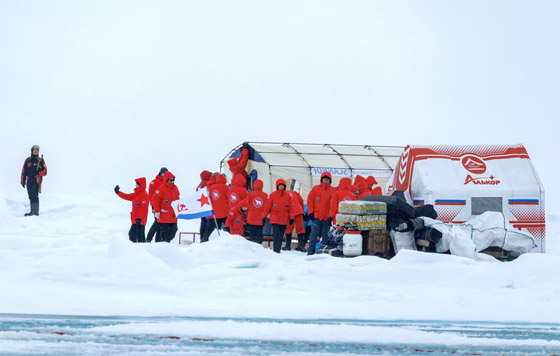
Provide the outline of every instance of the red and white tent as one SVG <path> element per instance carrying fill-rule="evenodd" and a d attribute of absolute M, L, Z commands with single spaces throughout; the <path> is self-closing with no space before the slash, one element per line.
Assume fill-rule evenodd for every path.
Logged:
<path fill-rule="evenodd" d="M 389 195 L 395 190 L 404 191 L 408 202 L 416 206 L 432 203 L 438 215 L 438 220 L 449 223 L 462 223 L 486 211 L 501 211 L 512 226 L 522 232 L 529 233 L 535 238 L 537 246 L 532 252 L 545 252 L 545 192 L 524 145 L 484 145 L 462 146 L 447 145 L 427 146 L 407 146 L 401 156 L 394 172 L 388 181 L 386 190 Z"/>

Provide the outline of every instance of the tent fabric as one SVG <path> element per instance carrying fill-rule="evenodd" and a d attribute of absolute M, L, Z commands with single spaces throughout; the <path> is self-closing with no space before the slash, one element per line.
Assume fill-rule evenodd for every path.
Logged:
<path fill-rule="evenodd" d="M 283 178 L 306 199 L 309 192 L 314 185 L 319 184 L 320 176 L 324 171 L 330 172 L 333 177 L 332 185 L 336 186 L 341 178 L 346 177 L 353 178 L 359 174 L 365 177 L 371 175 L 375 177 L 381 187 L 384 187 L 388 179 L 392 173 L 403 151 L 403 147 L 393 146 L 319 144 L 249 142 L 250 155 L 247 171 L 255 169 L 258 173 L 258 178 L 263 180 L 264 184 L 263 190 L 268 193 L 272 191 L 276 179 Z M 242 146 L 238 146 L 229 153 L 221 162 L 221 169 L 227 170 L 226 161 L 232 157 L 239 157 Z"/>
<path fill-rule="evenodd" d="M 416 207 L 429 204 L 433 205 L 438 215 L 437 219 L 446 223 L 460 224 L 487 211 L 501 212 L 510 224 L 520 232 L 527 233 L 536 239 L 538 247 L 530 252 L 545 252 L 545 192 L 524 146 L 520 144 L 512 145 L 462 145 L 407 146 L 404 150 L 395 170 L 386 187 L 388 195 L 393 191 L 403 191 L 408 202 Z"/>

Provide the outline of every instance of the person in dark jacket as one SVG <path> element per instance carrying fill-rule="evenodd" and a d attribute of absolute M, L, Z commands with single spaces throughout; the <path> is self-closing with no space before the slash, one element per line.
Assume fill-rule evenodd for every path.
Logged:
<path fill-rule="evenodd" d="M 129 240 L 135 243 L 142 243 L 146 242 L 145 237 L 145 227 L 147 219 L 149 200 L 148 195 L 146 192 L 146 178 L 142 177 L 135 180 L 136 186 L 133 193 L 127 194 L 120 192 L 120 188 L 118 184 L 114 189 L 116 194 L 120 197 L 125 200 L 131 201 L 132 203 L 131 219 L 132 225 L 129 231 Z"/>
<path fill-rule="evenodd" d="M 155 214 L 152 202 L 152 198 L 155 192 L 160 185 L 163 184 L 163 174 L 169 170 L 165 167 L 162 167 L 159 172 L 156 176 L 150 183 L 148 193 L 149 201 L 152 208 L 152 212 Z M 156 241 L 160 241 L 160 225 L 157 219 L 154 214 L 154 221 L 149 230 L 146 240 L 150 244 L 155 235 Z"/>
<path fill-rule="evenodd" d="M 41 185 L 43 177 L 47 175 L 47 169 L 46 164 L 43 158 L 39 156 L 39 145 L 34 145 L 31 149 L 31 156 L 25 159 L 22 170 L 20 183 L 24 189 L 27 185 L 28 196 L 30 201 L 30 212 L 25 214 L 25 216 L 39 215 L 39 194 L 41 191 Z"/>
<path fill-rule="evenodd" d="M 286 182 L 282 179 L 278 179 L 276 183 L 276 190 L 270 194 L 265 206 L 262 217 L 263 221 L 270 213 L 270 221 L 272 229 L 273 241 L 273 251 L 280 254 L 284 234 L 291 218 L 292 209 L 291 202 L 291 197 L 286 190 Z"/>
<path fill-rule="evenodd" d="M 163 174 L 164 183 L 157 188 L 152 198 L 152 204 L 154 208 L 155 215 L 161 227 L 160 237 L 160 241 L 169 242 L 173 240 L 178 229 L 177 226 L 177 219 L 176 214 L 172 205 L 172 202 L 180 199 L 180 194 L 179 190 L 175 184 L 175 176 L 170 172 L 168 171 Z M 157 239 L 156 242 L 160 242 Z"/>

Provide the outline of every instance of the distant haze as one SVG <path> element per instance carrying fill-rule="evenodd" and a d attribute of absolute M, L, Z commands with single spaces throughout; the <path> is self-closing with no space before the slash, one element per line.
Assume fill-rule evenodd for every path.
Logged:
<path fill-rule="evenodd" d="M 0 0 L 0 192 L 21 191 L 23 201 L 28 198 L 18 184 L 21 166 L 33 143 L 40 145 L 49 169 L 44 188 L 51 192 L 77 192 L 109 190 L 116 184 L 132 189 L 133 179 L 144 175 L 150 180 L 163 165 L 177 175 L 177 184 L 187 190 L 196 186 L 201 169 L 219 170 L 219 161 L 234 147 L 244 141 L 332 143 L 387 145 L 426 144 L 524 144 L 547 191 L 547 211 L 560 214 L 558 179 L 560 162 L 557 145 L 560 140 L 559 1 L 546 1 L 120 1 L 32 1 Z"/>

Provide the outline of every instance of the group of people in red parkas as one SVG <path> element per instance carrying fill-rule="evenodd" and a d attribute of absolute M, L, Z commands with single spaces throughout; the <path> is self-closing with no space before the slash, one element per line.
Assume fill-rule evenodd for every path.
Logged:
<path fill-rule="evenodd" d="M 263 182 L 259 178 L 252 183 L 252 191 L 248 191 L 246 166 L 249 158 L 248 144 L 244 143 L 239 157 L 228 160 L 228 165 L 232 173 L 232 180 L 229 186 L 225 175 L 204 170 L 200 175 L 201 181 L 196 190 L 207 188 L 215 215 L 201 219 L 200 236 L 202 242 L 206 242 L 217 226 L 232 234 L 244 236 L 245 227 L 248 232 L 250 240 L 261 245 L 263 241 L 263 228 L 268 217 L 270 222 L 273 241 L 273 251 L 290 250 L 292 233 L 295 227 L 300 251 L 313 255 L 319 238 L 323 241 L 328 238 L 328 232 L 338 213 L 339 202 L 347 200 L 358 200 L 367 195 L 383 195 L 380 187 L 373 187 L 377 182 L 371 175 L 366 178 L 359 175 L 355 178 L 353 185 L 350 178 L 342 178 L 338 187 L 331 187 L 332 177 L 328 171 L 321 174 L 320 183 L 313 187 L 307 198 L 307 207 L 298 191 L 288 190 L 285 179 L 278 179 L 275 186 L 276 190 L 269 195 L 263 191 Z M 179 191 L 174 182 L 176 177 L 164 167 L 150 184 L 148 193 L 146 193 L 146 178 L 135 179 L 136 187 L 131 194 L 121 193 L 118 185 L 113 189 L 121 198 L 132 201 L 131 226 L 129 233 L 130 240 L 134 242 L 151 242 L 155 235 L 155 242 L 170 242 L 174 238 L 177 231 L 177 218 L 171 203 L 179 199 Z M 145 238 L 145 228 L 149 203 L 156 219 Z M 306 236 L 305 221 L 311 226 L 308 240 Z M 282 248 L 282 242 L 285 235 L 286 244 Z M 309 248 L 304 249 L 309 239 Z"/>
<path fill-rule="evenodd" d="M 127 194 L 120 192 L 119 185 L 115 186 L 114 191 L 121 198 L 132 202 L 131 221 L 132 225 L 129 231 L 129 239 L 133 242 L 151 242 L 155 235 L 155 242 L 171 242 L 177 233 L 177 218 L 174 210 L 171 205 L 173 201 L 179 200 L 180 196 L 179 190 L 175 184 L 175 176 L 163 166 L 156 177 L 150 182 L 148 193 L 146 191 L 146 177 L 135 179 L 136 185 L 133 193 Z M 150 229 L 146 239 L 145 232 L 145 226 L 147 222 L 148 205 L 151 205 L 155 220 Z"/>
<path fill-rule="evenodd" d="M 263 244 L 263 228 L 268 217 L 270 222 L 273 241 L 273 250 L 278 253 L 282 250 L 290 250 L 292 233 L 295 227 L 300 250 L 311 255 L 315 253 L 316 244 L 320 237 L 325 242 L 328 232 L 336 217 L 339 202 L 346 200 L 356 200 L 368 195 L 383 195 L 380 187 L 372 187 L 378 183 L 372 175 L 366 178 L 358 175 L 353 184 L 350 178 L 342 178 L 338 187 L 331 187 L 332 177 L 328 171 L 321 175 L 320 184 L 314 186 L 308 196 L 306 207 L 300 193 L 288 190 L 285 179 L 277 179 L 275 189 L 269 196 L 263 190 L 263 182 L 258 179 L 253 182 L 253 191 L 248 191 L 246 166 L 249 158 L 248 146 L 244 143 L 239 157 L 227 161 L 233 177 L 229 187 L 226 178 L 223 174 L 204 171 L 200 174 L 201 182 L 197 189 L 207 187 L 215 215 L 202 219 L 200 233 L 202 242 L 206 242 L 217 226 L 233 234 L 243 236 L 246 230 L 252 242 Z M 305 221 L 311 226 L 308 250 L 304 247 L 307 243 Z M 282 243 L 284 236 L 286 242 L 283 248 Z"/>

